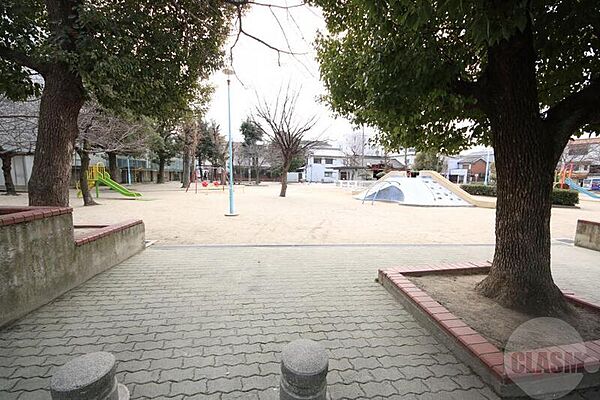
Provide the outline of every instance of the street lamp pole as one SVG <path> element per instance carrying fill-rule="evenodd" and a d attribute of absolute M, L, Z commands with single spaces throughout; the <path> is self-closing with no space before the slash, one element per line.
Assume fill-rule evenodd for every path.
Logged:
<path fill-rule="evenodd" d="M 489 183 L 490 165 L 490 150 L 488 147 L 487 151 L 486 160 L 486 168 L 485 172 L 484 185 L 488 185 Z"/>
<path fill-rule="evenodd" d="M 228 146 L 229 160 L 228 158 L 229 176 L 229 212 L 224 215 L 227 216 L 237 216 L 234 210 L 234 186 L 233 178 L 234 180 L 233 169 L 233 151 L 232 142 L 231 119 L 231 107 L 230 84 L 230 76 L 235 73 L 230 69 L 225 69 L 224 72 L 227 76 L 227 86 L 228 108 L 228 133 L 229 139 Z"/>

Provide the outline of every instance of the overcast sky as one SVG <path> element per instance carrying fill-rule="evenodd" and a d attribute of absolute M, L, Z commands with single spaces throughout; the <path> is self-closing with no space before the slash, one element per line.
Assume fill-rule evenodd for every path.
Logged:
<path fill-rule="evenodd" d="M 306 6 L 290 9 L 293 18 L 284 10 L 259 6 L 252 6 L 251 10 L 243 16 L 244 30 L 278 48 L 287 49 L 285 37 L 272 13 L 276 13 L 285 32 L 291 48 L 295 52 L 308 54 L 293 57 L 282 53 L 278 61 L 277 52 L 250 38 L 242 35 L 233 51 L 233 65 L 239 79 L 232 77 L 231 85 L 232 129 L 234 140 L 241 140 L 239 129 L 241 122 L 252 112 L 257 103 L 256 96 L 273 102 L 280 88 L 285 86 L 289 83 L 292 88 L 301 89 L 297 110 L 299 116 L 319 115 L 319 122 L 313 133 L 314 137 L 322 133 L 322 138 L 334 141 L 343 139 L 344 135 L 352 131 L 352 126 L 346 119 L 335 119 L 326 105 L 319 102 L 318 97 L 326 92 L 319 78 L 318 64 L 315 58 L 316 54 L 313 44 L 317 31 L 325 29 L 324 20 L 318 9 Z M 210 79 L 216 89 L 207 117 L 220 123 L 223 133 L 227 135 L 227 90 L 226 77 L 222 72 L 218 72 Z M 272 4 L 286 5 L 286 0 L 268 0 Z M 289 0 L 287 4 L 298 4 L 292 0 Z M 227 47 L 228 53 L 234 36 Z"/>

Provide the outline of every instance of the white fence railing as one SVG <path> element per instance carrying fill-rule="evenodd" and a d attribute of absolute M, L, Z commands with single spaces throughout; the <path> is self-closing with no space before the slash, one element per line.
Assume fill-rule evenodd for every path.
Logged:
<path fill-rule="evenodd" d="M 371 180 L 372 181 L 360 180 L 338 180 L 336 181 L 335 182 L 335 186 L 341 188 L 353 190 L 356 190 L 369 187 L 370 186 L 377 181 Z"/>

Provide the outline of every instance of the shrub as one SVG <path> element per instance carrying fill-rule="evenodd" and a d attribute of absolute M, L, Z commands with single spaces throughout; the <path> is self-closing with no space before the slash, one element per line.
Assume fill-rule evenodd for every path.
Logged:
<path fill-rule="evenodd" d="M 578 192 L 573 190 L 569 190 L 554 188 L 552 195 L 552 204 L 556 205 L 573 206 L 579 203 L 579 199 Z M 497 190 L 496 186 L 487 186 L 480 184 L 464 184 L 459 186 L 468 193 L 472 195 L 487 196 L 497 196 Z"/>
<path fill-rule="evenodd" d="M 573 206 L 579 203 L 579 192 L 572 190 L 560 189 L 554 188 L 552 195 L 552 204 L 558 205 Z"/>
<path fill-rule="evenodd" d="M 496 186 L 488 186 L 480 184 L 464 184 L 459 186 L 468 193 L 472 195 L 489 196 L 495 197 L 497 194 Z"/>

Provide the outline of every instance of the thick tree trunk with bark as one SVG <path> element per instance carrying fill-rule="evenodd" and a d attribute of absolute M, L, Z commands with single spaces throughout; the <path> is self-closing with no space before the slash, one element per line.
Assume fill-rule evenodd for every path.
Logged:
<path fill-rule="evenodd" d="M 34 206 L 61 206 L 65 207 L 69 205 L 69 186 L 71 174 L 71 159 L 74 147 L 74 142 L 78 134 L 77 118 L 84 101 L 84 92 L 81 77 L 72 72 L 67 65 L 60 64 L 49 67 L 44 73 L 45 84 L 40 103 L 38 131 L 32 174 L 29 183 L 29 205 Z"/>
<path fill-rule="evenodd" d="M 190 182 L 190 155 L 188 151 L 184 150 L 183 157 L 183 161 L 182 182 L 182 186 L 183 188 L 187 188 L 189 186 Z"/>
<path fill-rule="evenodd" d="M 166 161 L 164 158 L 160 157 L 159 158 L 159 167 L 157 175 L 157 179 L 156 183 L 159 184 L 163 184 L 164 182 L 164 173 Z"/>
<path fill-rule="evenodd" d="M 81 191 L 84 203 L 84 206 L 92 206 L 97 204 L 93 199 L 88 183 L 87 174 L 88 169 L 90 165 L 90 160 L 89 153 L 85 149 L 86 145 L 84 140 L 83 149 L 76 150 L 81 160 L 81 170 L 79 178 L 80 189 Z"/>
<path fill-rule="evenodd" d="M 11 195 L 16 196 L 18 195 L 13 181 L 11 171 L 12 167 L 12 163 L 13 153 L 4 153 L 0 155 L 2 162 L 2 168 L 5 185 L 5 195 Z"/>
<path fill-rule="evenodd" d="M 112 179 L 120 184 L 122 180 L 121 178 L 121 174 L 118 167 L 117 158 L 117 154 L 114 152 L 109 152 L 107 153 L 108 157 L 108 168 L 111 179 Z"/>
<path fill-rule="evenodd" d="M 498 192 L 496 212 L 496 247 L 490 275 L 477 286 L 480 292 L 507 307 L 540 316 L 558 316 L 567 313 L 569 309 L 562 294 L 553 281 L 551 273 L 551 239 L 550 235 L 551 197 L 555 166 L 554 146 L 551 132 L 547 132 L 540 117 L 535 70 L 535 57 L 531 33 L 527 31 L 499 44 L 488 51 L 489 64 L 486 79 L 488 97 L 485 106 L 492 128 L 492 137 L 495 153 Z"/>
<path fill-rule="evenodd" d="M 289 170 L 291 163 L 291 157 L 289 160 L 285 160 L 283 165 L 281 179 L 281 184 L 280 197 L 286 197 L 288 182 L 287 174 Z"/>

